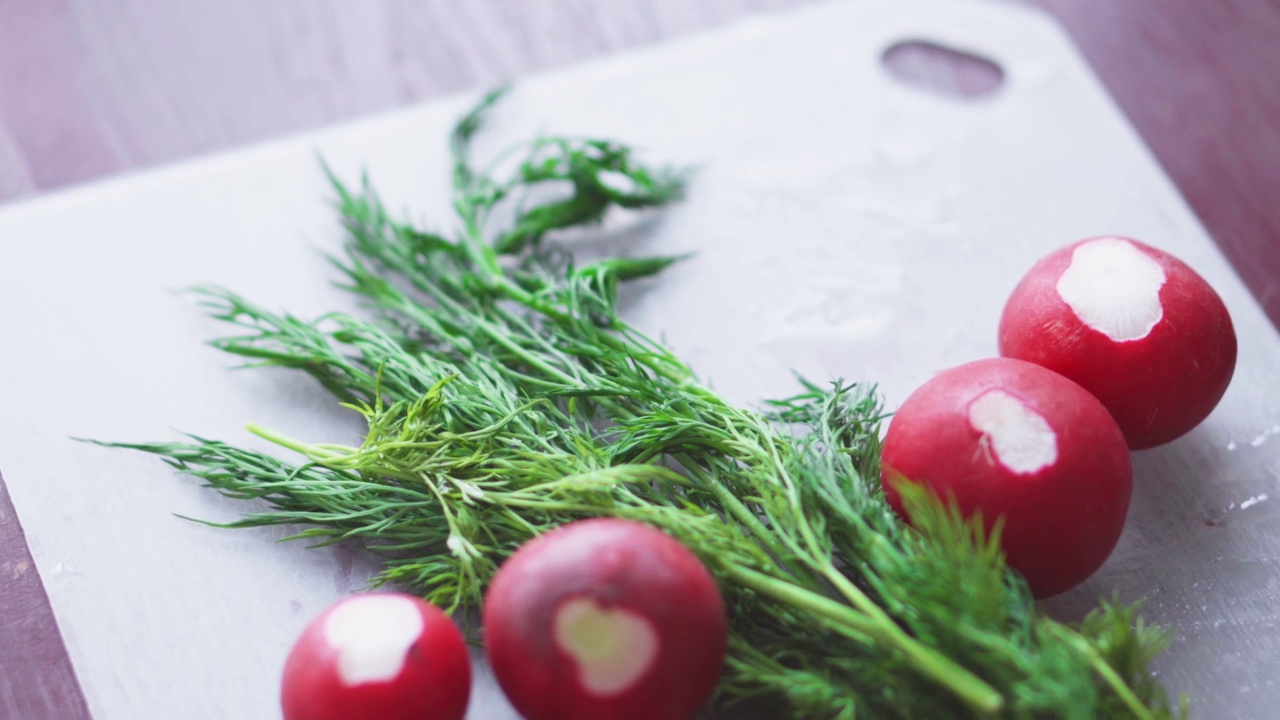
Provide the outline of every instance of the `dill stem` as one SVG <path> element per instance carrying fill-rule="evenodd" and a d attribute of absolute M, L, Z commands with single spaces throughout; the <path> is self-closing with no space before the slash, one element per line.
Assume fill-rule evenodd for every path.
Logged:
<path fill-rule="evenodd" d="M 746 527 L 758 542 L 762 543 L 782 569 L 797 578 L 806 579 L 812 584 L 817 585 L 817 578 L 807 573 L 807 568 L 791 568 L 780 560 L 789 554 L 786 548 L 780 545 L 776 534 L 770 531 L 753 511 L 747 508 L 745 504 L 724 485 L 686 456 L 676 456 L 677 461 L 693 476 L 710 489 L 727 513 Z M 806 577 L 802 577 L 799 570 L 805 570 Z"/>
<path fill-rule="evenodd" d="M 582 386 L 580 379 L 567 374 L 534 356 L 514 342 L 509 336 L 487 319 L 477 315 L 474 319 L 476 326 L 488 337 L 531 367 L 551 378 L 570 386 Z M 415 320 L 425 324 L 431 320 L 430 316 L 419 307 L 411 303 L 405 303 L 400 310 Z M 468 312 L 456 301 L 443 294 L 436 293 L 435 297 L 441 305 L 460 315 L 464 315 Z M 477 258 L 476 263 L 483 262 Z M 504 281 L 494 280 L 495 283 Z"/>
<path fill-rule="evenodd" d="M 468 257 L 479 269 L 489 290 L 538 314 L 567 329 L 573 328 L 573 317 L 551 304 L 544 301 L 512 281 L 504 272 L 493 249 L 484 239 L 482 221 L 477 216 L 474 208 L 458 208 L 464 223 L 461 246 Z M 633 359 L 661 378 L 683 386 L 689 379 L 687 371 L 675 372 L 671 368 L 648 357 L 631 353 L 633 348 L 624 340 L 607 333 L 599 333 L 595 339 L 611 350 L 631 354 Z M 477 319 L 478 324 L 494 340 L 507 347 L 536 368 L 551 377 L 569 381 L 567 376 L 526 353 L 514 347 L 486 321 Z M 411 278 L 416 286 L 430 294 L 440 302 L 458 311 L 463 310 L 453 299 L 435 291 L 431 286 L 419 283 L 417 278 Z M 423 320 L 421 312 L 411 312 L 415 319 Z M 545 344 L 545 339 L 538 337 Z"/>
<path fill-rule="evenodd" d="M 840 603 L 792 584 L 743 567 L 728 568 L 728 574 L 740 584 L 770 597 L 842 624 L 851 630 L 864 636 L 863 641 L 870 646 L 877 640 L 887 642 L 914 661 L 918 671 L 941 685 L 983 716 L 994 716 L 1003 706 L 1004 700 L 1000 693 L 985 682 L 948 658 L 913 639 L 889 618 L 881 613 L 869 616 Z M 855 636 L 847 632 L 843 634 L 857 640 Z"/>
<path fill-rule="evenodd" d="M 247 431 L 269 442 L 301 454 L 310 461 L 320 463 L 340 459 L 343 454 L 330 450 L 326 450 L 311 444 L 289 437 L 278 432 L 250 422 L 246 427 Z"/>
<path fill-rule="evenodd" d="M 1003 696 L 994 688 L 949 658 L 912 638 L 881 608 L 834 567 L 828 566 L 822 575 L 852 604 L 853 608 L 789 582 L 777 579 L 740 566 L 727 568 L 730 576 L 743 585 L 791 605 L 809 610 L 815 614 L 837 622 L 867 637 L 887 642 L 915 662 L 919 672 L 946 688 L 981 715 L 992 716 L 1004 706 Z M 704 476 L 700 478 L 710 487 L 727 511 L 757 536 L 776 557 L 784 557 L 775 537 L 745 505 L 722 484 Z M 680 461 L 692 474 L 703 472 L 685 458 Z"/>
<path fill-rule="evenodd" d="M 841 633 L 868 646 L 880 640 L 891 645 L 915 662 L 917 671 L 944 687 L 981 716 L 988 717 L 996 715 L 1003 708 L 1004 700 L 1000 693 L 980 678 L 948 658 L 910 637 L 890 619 L 870 617 L 843 604 L 790 583 L 741 566 L 732 566 L 724 569 L 728 576 L 742 586 L 794 607 L 806 610 L 816 616 L 838 623 L 848 630 Z"/>
<path fill-rule="evenodd" d="M 482 273 L 482 279 L 494 287 L 507 282 L 502 268 L 497 259 L 496 253 L 490 245 L 485 241 L 477 213 L 463 213 L 465 228 L 463 243 L 465 250 Z"/>
<path fill-rule="evenodd" d="M 824 571 L 824 577 L 855 607 L 883 622 L 893 623 L 890 616 L 877 604 L 835 567 L 829 565 Z M 898 627 L 894 622 L 894 628 Z"/>
<path fill-rule="evenodd" d="M 533 294 L 516 284 L 505 276 L 493 279 L 490 289 L 500 291 L 505 298 L 533 311 L 567 329 L 572 328 L 573 318 L 558 308 L 541 300 Z M 688 372 L 673 372 L 668 366 L 655 362 L 647 356 L 635 354 L 628 342 L 609 333 L 599 333 L 594 339 L 604 345 L 607 349 L 627 353 L 634 360 L 656 374 L 660 378 L 683 386 L 689 381 Z"/>
<path fill-rule="evenodd" d="M 876 636 L 880 634 L 880 630 L 872 620 L 835 601 L 785 580 L 738 565 L 723 568 L 727 575 L 737 584 L 795 609 L 806 611 L 824 626 L 866 646 L 874 645 Z"/>
<path fill-rule="evenodd" d="M 1155 720 L 1156 716 L 1151 711 L 1133 692 L 1127 683 L 1118 675 L 1113 667 L 1101 656 L 1093 645 L 1084 641 L 1077 635 L 1059 623 L 1050 622 L 1049 626 L 1054 633 L 1073 646 L 1088 659 L 1094 670 L 1118 696 L 1138 720 Z"/>

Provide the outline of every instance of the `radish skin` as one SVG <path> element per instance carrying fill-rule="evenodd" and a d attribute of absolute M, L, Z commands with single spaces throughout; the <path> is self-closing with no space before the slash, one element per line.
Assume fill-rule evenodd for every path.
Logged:
<path fill-rule="evenodd" d="M 665 533 L 638 522 L 608 518 L 572 522 L 527 542 L 501 566 L 486 594 L 483 615 L 487 656 L 498 681 L 511 703 L 528 720 L 678 720 L 694 717 L 712 693 L 722 668 L 727 641 L 727 623 L 723 601 L 713 578 L 693 553 Z"/>
<path fill-rule="evenodd" d="M 416 597 L 400 593 L 368 593 L 347 598 L 329 607 L 308 625 L 289 654 L 284 668 L 281 698 L 284 720 L 462 720 L 466 713 L 471 687 L 470 656 L 461 632 L 442 611 Z"/>
<path fill-rule="evenodd" d="M 1084 240 L 1061 249 L 1040 260 L 1020 282 L 1005 305 L 999 328 L 1000 355 L 1035 363 L 1070 378 L 1094 394 L 1112 414 L 1133 450 L 1165 444 L 1187 433 L 1206 418 L 1224 395 L 1234 371 L 1237 351 L 1236 335 L 1226 306 L 1210 286 L 1186 264 L 1164 252 L 1128 238 L 1104 237 Z"/>
<path fill-rule="evenodd" d="M 1131 495 L 1132 471 L 1124 437 L 1104 407 L 1078 384 L 1034 364 L 1012 359 L 993 358 L 964 365 L 939 373 L 911 394 L 896 412 L 885 434 L 882 458 L 882 480 L 889 504 L 910 523 L 895 486 L 905 480 L 921 483 L 945 499 L 952 496 L 965 517 L 980 513 L 988 533 L 1002 519 L 1001 543 L 1009 566 L 1021 572 L 1036 597 L 1053 596 L 1081 583 L 1104 563 L 1121 535 Z"/>

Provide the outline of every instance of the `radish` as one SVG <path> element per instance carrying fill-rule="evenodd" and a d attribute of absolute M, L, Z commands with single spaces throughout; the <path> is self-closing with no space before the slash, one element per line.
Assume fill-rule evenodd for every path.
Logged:
<path fill-rule="evenodd" d="M 353 596 L 333 604 L 308 625 L 286 659 L 282 687 L 283 720 L 461 720 L 466 712 L 470 696 L 471 670 L 468 649 L 460 631 L 442 611 L 416 597 L 399 593 L 371 593 Z"/>
<path fill-rule="evenodd" d="M 1233 374 L 1237 350 L 1235 333 L 1226 306 L 1208 283 L 1183 262 L 1159 250 L 1127 238 L 1105 237 L 1083 240 L 1056 251 L 1036 263 L 1013 292 L 1004 309 L 999 328 L 1000 355 L 1034 362 L 1068 377 L 1094 394 L 1113 415 L 1133 450 L 1153 447 L 1180 437 L 1205 419 L 1223 396 Z"/>
<path fill-rule="evenodd" d="M 1009 566 L 1021 572 L 1036 597 L 1052 596 L 1079 584 L 1103 564 L 1120 538 L 1131 494 L 1132 472 L 1125 440 L 1117 425 L 1097 399 L 1074 382 L 1036 365 L 1015 359 L 997 358 L 976 361 L 939 373 L 911 394 L 894 415 L 883 439 L 882 480 L 889 504 L 910 522 L 894 485 L 906 479 L 933 489 L 942 499 L 953 498 L 965 517 L 980 512 L 988 533 L 1000 518 L 1003 522 L 1001 541 Z"/>
<path fill-rule="evenodd" d="M 483 617 L 487 655 L 498 682 L 513 705 L 528 720 L 679 720 L 693 717 L 708 699 L 718 679 L 726 651 L 727 627 L 724 603 L 714 579 L 691 551 L 663 532 L 635 521 L 601 518 L 570 523 L 527 542 L 501 566 L 485 596 Z"/>

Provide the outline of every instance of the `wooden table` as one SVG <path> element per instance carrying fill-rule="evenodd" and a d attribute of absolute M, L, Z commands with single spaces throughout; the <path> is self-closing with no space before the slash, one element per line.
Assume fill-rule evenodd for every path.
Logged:
<path fill-rule="evenodd" d="M 282 0 L 165 3 L 158 0 L 0 2 L 0 203 L 213 152 L 683 35 L 813 0 L 501 0 L 299 3 Z M 1273 321 L 1280 326 L 1280 202 L 1280 96 L 1280 3 L 1257 0 L 1129 0 L 1028 0 L 1059 17 Z M 4 486 L 0 481 L 0 718 L 76 720 L 89 714 Z"/>

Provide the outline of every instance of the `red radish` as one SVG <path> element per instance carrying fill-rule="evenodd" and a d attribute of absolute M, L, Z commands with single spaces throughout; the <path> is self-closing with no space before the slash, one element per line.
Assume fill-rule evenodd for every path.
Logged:
<path fill-rule="evenodd" d="M 468 649 L 460 631 L 442 611 L 416 597 L 399 593 L 368 593 L 347 598 L 330 606 L 308 625 L 286 659 L 281 692 L 284 720 L 462 720 L 470 697 L 471 669 Z"/>
<path fill-rule="evenodd" d="M 1056 251 L 1035 264 L 1014 291 L 1006 305 L 999 326 L 1000 354 L 1036 363 L 1068 377 L 1094 394 L 1113 415 L 1132 449 L 1150 448 L 1176 439 L 1200 423 L 1220 401 L 1233 375 L 1237 350 L 1235 333 L 1226 307 L 1208 283 L 1183 262 L 1159 250 L 1127 238 L 1105 237 L 1083 240 Z"/>
<path fill-rule="evenodd" d="M 883 443 L 882 481 L 890 504 L 909 521 L 894 485 L 903 478 L 932 488 L 941 498 L 953 497 L 964 516 L 980 512 L 988 532 L 1003 517 L 1002 546 L 1009 565 L 1022 573 L 1036 597 L 1052 596 L 1079 584 L 1103 564 L 1120 537 L 1131 495 L 1132 470 L 1123 435 L 1104 407 L 1078 384 L 1036 365 L 1007 358 L 993 358 L 967 364 L 939 373 L 911 394 L 892 418 Z"/>
<path fill-rule="evenodd" d="M 691 551 L 661 531 L 634 521 L 600 518 L 570 523 L 527 542 L 501 566 L 485 596 L 483 617 L 487 654 L 498 682 L 516 709 L 528 720 L 678 720 L 692 718 L 706 702 L 717 681 L 726 652 L 727 626 L 724 603 L 713 578 Z"/>

